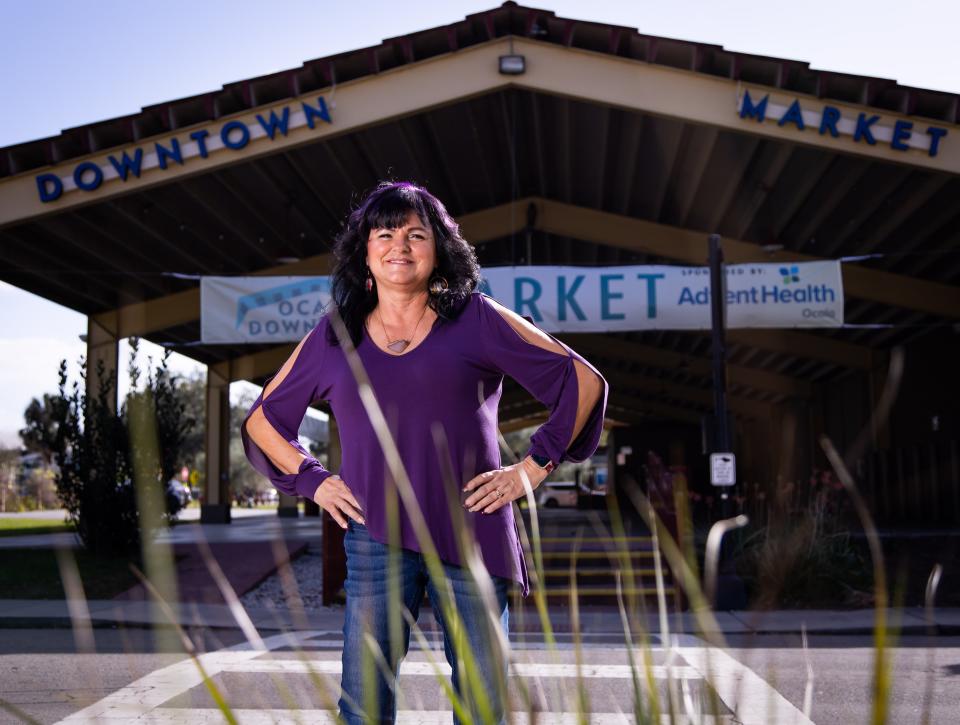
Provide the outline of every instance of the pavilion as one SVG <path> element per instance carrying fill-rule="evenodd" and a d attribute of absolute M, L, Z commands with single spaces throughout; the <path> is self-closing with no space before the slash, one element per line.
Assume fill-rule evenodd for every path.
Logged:
<path fill-rule="evenodd" d="M 707 234 L 721 234 L 728 262 L 785 262 L 842 258 L 847 324 L 839 329 L 731 330 L 728 375 L 742 479 L 755 482 L 806 477 L 821 458 L 817 439 L 825 433 L 844 451 L 868 422 L 883 387 L 891 348 L 903 346 L 907 366 L 891 419 L 874 427 L 867 450 L 853 463 L 872 487 L 882 520 L 960 522 L 958 386 L 960 302 L 960 96 L 898 85 L 891 80 L 817 70 L 803 62 L 731 52 L 717 46 L 645 35 L 635 29 L 560 17 L 510 2 L 464 19 L 204 93 L 144 108 L 138 113 L 65 130 L 56 136 L 0 149 L 0 279 L 88 316 L 88 358 L 116 377 L 118 340 L 140 335 L 208 365 L 204 521 L 229 521 L 228 392 L 232 380 L 262 381 L 277 369 L 293 347 L 201 344 L 199 275 L 325 275 L 332 269 L 330 242 L 357 195 L 387 177 L 419 180 L 446 202 L 485 266 L 544 264 L 556 265 L 705 264 Z M 709 335 L 696 331 L 571 334 L 561 337 L 601 368 L 608 380 L 611 471 L 643 464 L 642 450 L 659 446 L 668 460 L 700 471 L 699 424 L 712 405 Z M 543 421 L 544 408 L 517 386 L 506 389 L 500 415 L 504 431 Z M 614 455 L 626 445 L 634 451 L 614 467 Z"/>

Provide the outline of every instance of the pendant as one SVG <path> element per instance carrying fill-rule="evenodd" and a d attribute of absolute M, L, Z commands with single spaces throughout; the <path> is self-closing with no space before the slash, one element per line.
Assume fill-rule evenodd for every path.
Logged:
<path fill-rule="evenodd" d="M 410 344 L 409 340 L 401 339 L 387 344 L 387 347 L 392 351 L 399 353 L 403 351 Z"/>

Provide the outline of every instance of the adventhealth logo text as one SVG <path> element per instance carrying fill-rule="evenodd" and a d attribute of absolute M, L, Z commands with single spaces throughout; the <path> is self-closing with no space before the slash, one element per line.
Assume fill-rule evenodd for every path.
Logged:
<path fill-rule="evenodd" d="M 773 285 L 756 286 L 745 289 L 727 291 L 726 300 L 728 305 L 800 304 L 832 303 L 837 299 L 835 290 L 824 284 L 794 288 L 784 288 Z M 710 305 L 710 289 L 706 286 L 696 291 L 688 287 L 683 288 L 677 305 Z"/>

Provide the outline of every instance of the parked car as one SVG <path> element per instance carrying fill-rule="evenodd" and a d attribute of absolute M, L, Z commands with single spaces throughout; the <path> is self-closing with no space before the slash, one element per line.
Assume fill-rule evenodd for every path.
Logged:
<path fill-rule="evenodd" d="M 576 481 L 546 481 L 537 490 L 537 503 L 540 508 L 576 507 L 578 499 L 578 487 Z"/>

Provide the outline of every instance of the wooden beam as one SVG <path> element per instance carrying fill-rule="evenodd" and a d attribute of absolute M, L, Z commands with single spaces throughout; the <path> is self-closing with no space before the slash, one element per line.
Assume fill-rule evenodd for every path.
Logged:
<path fill-rule="evenodd" d="M 538 207 L 537 222 L 538 228 L 549 233 L 662 257 L 696 265 L 706 265 L 707 243 L 705 233 L 544 199 L 531 199 Z M 960 287 L 859 266 L 855 264 L 842 264 L 845 295 L 950 319 L 960 317 Z M 817 257 L 784 250 L 770 253 L 764 252 L 758 245 L 725 237 L 723 244 L 727 263 L 814 261 L 823 261 Z"/>
<path fill-rule="evenodd" d="M 242 380 L 252 381 L 275 373 L 292 353 L 296 346 L 295 344 L 286 344 L 259 351 L 208 366 L 218 374 L 232 382 Z"/>
<path fill-rule="evenodd" d="M 687 385 L 646 375 L 607 370 L 603 368 L 598 368 L 607 380 L 611 388 L 626 389 L 630 388 L 658 393 L 681 400 L 712 408 L 713 402 L 713 394 L 711 390 Z M 736 395 L 728 395 L 728 406 L 732 412 L 741 417 L 763 420 L 771 414 L 772 406 L 766 402 L 752 400 Z"/>
<path fill-rule="evenodd" d="M 105 312 L 93 317 L 100 322 L 117 320 L 119 337 L 141 336 L 200 320 L 200 292 L 198 287 L 192 289 L 127 305 L 118 309 Z M 520 228 L 518 220 L 525 220 L 526 206 L 521 202 L 513 202 L 462 215 L 459 220 L 464 235 L 473 240 L 495 239 L 507 235 Z M 309 257 L 293 263 L 275 266 L 250 272 L 250 276 L 291 275 L 327 275 L 331 273 L 334 265 L 333 254 L 326 253 Z"/>
<path fill-rule="evenodd" d="M 699 425 L 704 414 L 688 407 L 673 405 L 658 401 L 654 401 L 622 393 L 611 393 L 607 405 L 632 411 L 637 415 L 669 419 Z M 619 412 L 615 410 L 608 414 L 609 418 L 617 419 Z M 635 419 L 629 422 L 642 422 Z"/>
<path fill-rule="evenodd" d="M 695 375 L 709 379 L 712 375 L 711 364 L 709 360 L 678 352 L 598 334 L 574 333 L 564 333 L 557 336 L 579 352 L 615 359 L 621 359 L 670 370 L 684 369 Z M 783 375 L 759 369 L 736 365 L 728 365 L 728 382 L 755 390 L 771 392 L 786 396 L 809 396 L 812 390 L 808 383 Z"/>
<path fill-rule="evenodd" d="M 150 163 L 140 174 L 121 180 L 113 171 L 109 156 L 151 152 L 157 142 L 170 149 L 174 141 L 188 145 L 191 133 L 204 132 L 214 139 L 220 136 L 225 122 L 239 122 L 254 130 L 261 128 L 256 116 L 301 112 L 302 101 L 316 107 L 319 93 L 315 91 L 192 126 L 65 161 L 42 169 L 66 181 L 66 188 L 71 189 L 77 164 L 87 161 L 100 167 L 106 179 L 95 191 L 70 190 L 54 203 L 40 202 L 34 177 L 42 171 L 37 168 L 0 181 L 0 227 L 197 175 L 327 139 L 511 87 L 592 104 L 663 117 L 797 145 L 814 147 L 831 154 L 841 153 L 891 163 L 960 174 L 960 145 L 945 142 L 935 157 L 919 148 L 904 152 L 892 149 L 888 143 L 866 144 L 842 133 L 838 138 L 777 123 L 773 115 L 764 122 L 741 118 L 736 105 L 737 96 L 744 90 L 740 80 L 677 69 L 633 59 L 510 36 L 338 84 L 336 109 L 332 111 L 332 123 L 316 122 L 312 128 L 298 121 L 282 134 L 254 137 L 243 149 L 211 148 L 203 155 L 190 144 L 183 163 L 163 169 Z M 758 100 L 769 93 L 771 105 L 788 106 L 797 98 L 813 112 L 823 109 L 823 98 L 756 86 L 749 88 Z M 902 118 L 876 108 L 831 100 L 829 104 L 839 109 L 844 118 L 857 118 L 859 113 L 881 116 L 877 126 L 889 129 Z M 526 56 L 527 73 L 506 77 L 498 72 L 498 56 L 508 51 Z M 952 130 L 949 140 L 955 138 L 955 124 L 937 123 Z M 923 138 L 918 128 L 913 135 Z"/>
<path fill-rule="evenodd" d="M 602 365 L 596 365 L 610 385 L 610 396 L 615 391 L 631 389 L 658 394 L 710 408 L 713 403 L 712 392 L 708 389 L 689 385 L 644 374 L 630 373 L 608 369 Z M 737 415 L 744 418 L 763 419 L 770 416 L 772 408 L 771 404 L 738 395 L 728 395 L 729 408 Z M 531 400 L 531 396 L 518 385 L 511 384 L 505 391 L 501 399 L 501 408 L 508 411 L 514 406 L 525 406 L 526 402 Z"/>
<path fill-rule="evenodd" d="M 504 236 L 522 229 L 527 205 L 532 202 L 538 206 L 538 226 L 546 232 L 646 253 L 698 265 L 705 263 L 705 235 L 698 232 L 534 197 L 462 215 L 460 222 L 466 237 L 474 244 Z M 852 296 L 945 317 L 960 317 L 960 288 L 846 264 L 842 266 L 846 292 Z M 199 319 L 199 290 L 188 291 L 133 304 L 102 315 L 119 314 L 120 336 L 143 335 Z M 795 337 L 804 333 L 792 331 L 781 336 L 783 352 L 806 350 L 808 355 L 818 350 L 816 357 L 862 369 L 867 354 L 846 343 L 824 339 L 822 343 Z M 756 245 L 726 238 L 724 245 L 729 262 L 765 262 L 814 261 L 820 258 L 782 251 L 768 254 Z M 328 274 L 333 265 L 331 255 L 323 254 L 294 263 L 256 271 L 251 275 Z M 779 339 L 773 331 L 754 331 L 754 340 L 766 339 L 770 345 Z"/>
<path fill-rule="evenodd" d="M 870 370 L 873 351 L 871 348 L 816 334 L 774 329 L 733 329 L 727 331 L 727 342 L 745 345 L 763 350 L 828 362 L 852 369 Z"/>

